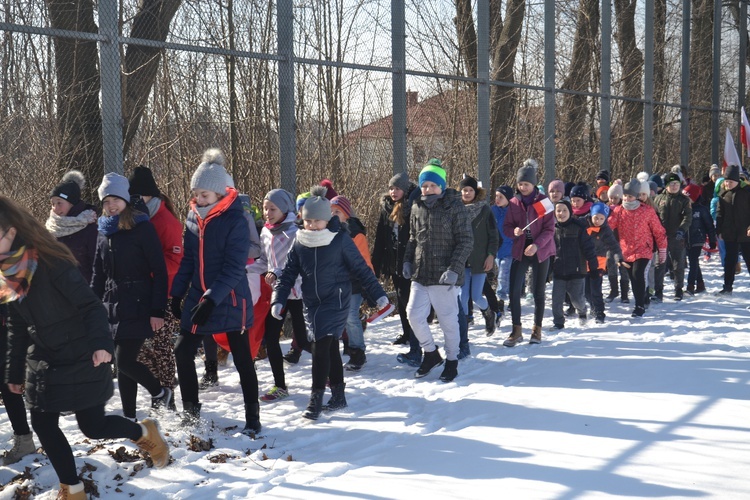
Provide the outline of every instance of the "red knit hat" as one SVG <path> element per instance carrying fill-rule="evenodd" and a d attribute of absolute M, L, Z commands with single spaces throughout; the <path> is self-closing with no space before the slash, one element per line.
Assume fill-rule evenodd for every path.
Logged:
<path fill-rule="evenodd" d="M 331 200 L 339 194 L 334 190 L 332 183 L 329 179 L 323 179 L 320 183 L 320 185 L 326 187 L 327 191 L 325 196 L 329 201 Z"/>
<path fill-rule="evenodd" d="M 693 203 L 696 203 L 700 197 L 702 193 L 702 188 L 696 184 L 690 183 L 683 189 L 683 193 L 689 197 Z"/>
<path fill-rule="evenodd" d="M 335 205 L 339 207 L 345 214 L 347 218 L 351 217 L 352 215 L 351 203 L 346 197 L 342 195 L 338 195 L 331 199 L 331 205 Z"/>

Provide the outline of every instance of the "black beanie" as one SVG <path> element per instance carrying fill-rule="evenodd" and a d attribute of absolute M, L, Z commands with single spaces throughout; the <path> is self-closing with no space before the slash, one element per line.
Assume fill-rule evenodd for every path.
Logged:
<path fill-rule="evenodd" d="M 459 186 L 461 190 L 465 187 L 471 187 L 475 192 L 475 194 L 478 190 L 478 183 L 476 179 L 472 177 L 467 175 L 461 180 Z"/>
<path fill-rule="evenodd" d="M 610 181 L 610 176 L 609 171 L 605 170 L 600 170 L 597 175 L 596 174 L 595 180 L 600 180 L 598 179 L 604 180 L 608 185 Z"/>
<path fill-rule="evenodd" d="M 59 197 L 67 201 L 73 205 L 77 205 L 81 200 L 81 191 L 85 185 L 85 178 L 81 172 L 73 170 L 66 173 L 63 177 L 61 183 L 54 187 L 50 194 L 50 198 L 55 197 Z"/>
<path fill-rule="evenodd" d="M 736 182 L 740 182 L 740 170 L 739 166 L 735 165 L 730 165 L 726 167 L 724 177 L 725 179 L 734 181 Z"/>
<path fill-rule="evenodd" d="M 577 197 L 581 198 L 585 200 L 589 200 L 590 196 L 588 185 L 583 182 L 579 182 L 579 183 L 572 187 L 569 194 L 570 198 Z"/>
<path fill-rule="evenodd" d="M 131 195 L 146 196 L 159 197 L 161 194 L 154 180 L 152 172 L 148 167 L 139 164 L 133 171 L 128 180 L 130 185 L 129 192 Z"/>

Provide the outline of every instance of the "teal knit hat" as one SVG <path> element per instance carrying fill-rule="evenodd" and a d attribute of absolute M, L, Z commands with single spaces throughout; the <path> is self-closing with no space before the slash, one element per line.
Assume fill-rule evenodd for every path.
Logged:
<path fill-rule="evenodd" d="M 418 179 L 419 187 L 421 187 L 424 182 L 429 181 L 438 185 L 444 191 L 446 188 L 446 172 L 442 167 L 440 159 L 432 158 L 428 163 L 421 171 Z"/>

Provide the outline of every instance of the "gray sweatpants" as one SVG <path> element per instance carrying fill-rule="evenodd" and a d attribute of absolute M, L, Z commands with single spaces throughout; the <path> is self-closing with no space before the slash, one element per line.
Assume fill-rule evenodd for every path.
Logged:
<path fill-rule="evenodd" d="M 565 325 L 565 317 L 563 309 L 563 304 L 566 298 L 566 294 L 570 296 L 571 305 L 576 308 L 578 315 L 586 315 L 587 309 L 585 297 L 585 278 L 579 278 L 570 280 L 556 279 L 553 280 L 552 297 L 552 305 L 553 321 L 555 325 Z"/>
<path fill-rule="evenodd" d="M 408 320 L 424 352 L 430 352 L 436 349 L 433 336 L 427 320 L 430 313 L 430 306 L 434 309 L 444 336 L 446 360 L 457 360 L 459 349 L 458 298 L 460 287 L 441 285 L 424 286 L 412 280 L 409 299 L 406 309 Z"/>

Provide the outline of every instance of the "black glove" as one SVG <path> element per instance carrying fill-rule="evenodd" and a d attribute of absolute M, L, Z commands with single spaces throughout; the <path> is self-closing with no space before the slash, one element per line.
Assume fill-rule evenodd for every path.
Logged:
<path fill-rule="evenodd" d="M 192 323 L 198 326 L 203 326 L 208 320 L 215 306 L 215 304 L 212 299 L 205 297 L 196 306 L 191 309 L 192 314 L 191 319 Z"/>
<path fill-rule="evenodd" d="M 172 297 L 170 301 L 170 308 L 172 313 L 177 320 L 181 319 L 182 309 L 182 299 L 177 297 Z"/>

